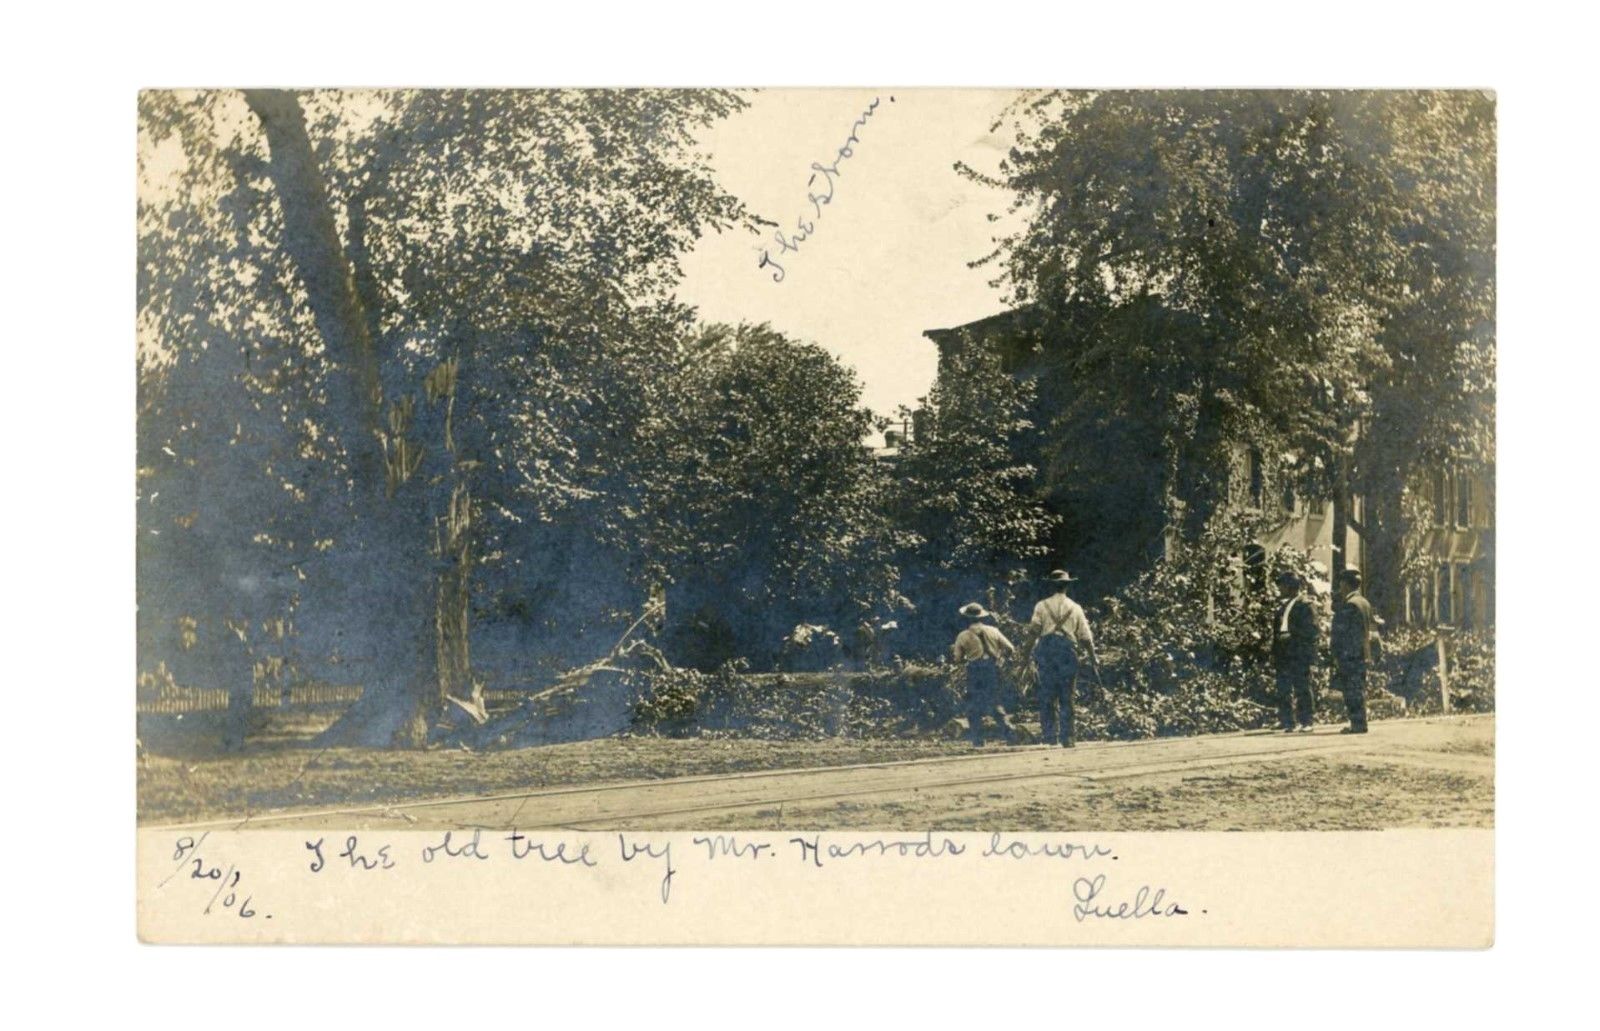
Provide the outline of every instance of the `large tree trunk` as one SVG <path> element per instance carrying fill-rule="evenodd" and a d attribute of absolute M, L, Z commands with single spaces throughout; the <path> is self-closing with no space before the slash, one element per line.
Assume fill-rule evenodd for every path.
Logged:
<path fill-rule="evenodd" d="M 382 395 L 377 347 L 365 308 L 356 288 L 356 273 L 340 242 L 331 204 L 313 153 L 298 100 L 292 92 L 275 90 L 246 90 L 244 99 L 263 125 L 269 148 L 268 169 L 284 215 L 283 246 L 299 272 L 316 325 L 330 353 L 346 373 L 330 382 L 331 410 L 368 492 L 383 490 L 381 467 Z"/>
<path fill-rule="evenodd" d="M 274 90 L 246 90 L 245 101 L 261 122 L 269 147 L 268 171 L 284 214 L 283 247 L 299 272 L 316 326 L 341 373 L 330 378 L 328 411 L 335 431 L 347 448 L 353 469 L 355 519 L 341 544 L 362 547 L 364 574 L 357 618 L 383 624 L 371 638 L 363 698 L 324 734 L 324 743 L 387 747 L 421 747 L 438 703 L 438 682 L 428 674 L 435 638 L 431 571 L 433 563 L 425 519 L 419 518 L 418 487 L 397 492 L 391 452 L 385 448 L 383 400 L 374 325 L 357 289 L 358 275 L 339 238 L 332 207 L 307 134 L 304 115 L 294 93 Z"/>

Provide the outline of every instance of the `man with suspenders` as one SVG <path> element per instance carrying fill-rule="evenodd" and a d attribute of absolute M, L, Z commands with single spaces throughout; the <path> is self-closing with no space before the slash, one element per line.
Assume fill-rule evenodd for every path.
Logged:
<path fill-rule="evenodd" d="M 1066 594 L 1068 584 L 1076 581 L 1065 570 L 1051 571 L 1045 581 L 1054 587 L 1053 594 L 1037 603 L 1030 624 L 1039 634 L 1033 653 L 1037 675 L 1042 737 L 1045 744 L 1074 747 L 1074 698 L 1080 651 L 1086 651 L 1097 678 L 1099 674 L 1092 632 L 1082 608 Z"/>
<path fill-rule="evenodd" d="M 970 603 L 960 608 L 960 614 L 972 620 L 972 624 L 958 635 L 951 649 L 952 658 L 965 666 L 969 730 L 974 747 L 981 746 L 983 740 L 982 721 L 986 715 L 993 718 L 1007 742 L 1016 741 L 1015 730 L 1000 704 L 998 669 L 999 660 L 1015 653 L 1015 647 L 1000 630 L 981 621 L 991 614 L 977 603 Z"/>

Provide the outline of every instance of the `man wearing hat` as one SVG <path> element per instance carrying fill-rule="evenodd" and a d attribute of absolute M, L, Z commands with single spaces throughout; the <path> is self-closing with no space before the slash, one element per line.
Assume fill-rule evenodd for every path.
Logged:
<path fill-rule="evenodd" d="M 1076 581 L 1064 569 L 1051 571 L 1045 580 L 1053 592 L 1035 606 L 1030 624 L 1039 635 L 1033 653 L 1037 673 L 1042 735 L 1044 743 L 1072 747 L 1074 732 L 1074 699 L 1080 652 L 1086 652 L 1098 680 L 1099 673 L 1092 632 L 1083 609 L 1067 595 L 1067 585 Z"/>
<path fill-rule="evenodd" d="M 960 614 L 973 622 L 958 635 L 951 648 L 952 658 L 965 666 L 969 730 L 974 747 L 980 746 L 983 740 L 982 721 L 986 715 L 994 718 L 1007 742 L 1015 742 L 1015 730 L 1000 705 L 999 660 L 1015 653 L 1015 647 L 998 628 L 981 622 L 991 614 L 978 603 L 970 603 L 960 608 Z"/>
<path fill-rule="evenodd" d="M 1309 601 L 1302 596 L 1303 580 L 1292 569 L 1279 573 L 1280 604 L 1275 612 L 1271 654 L 1274 668 L 1280 727 L 1284 732 L 1311 731 L 1314 720 L 1314 701 L 1310 681 L 1310 668 L 1317 654 L 1319 633 L 1315 614 Z"/>
<path fill-rule="evenodd" d="M 1371 637 L 1374 623 L 1370 603 L 1361 595 L 1362 578 L 1359 570 L 1345 569 L 1337 577 L 1336 596 L 1340 598 L 1336 603 L 1331 630 L 1331 648 L 1335 664 L 1333 684 L 1343 695 L 1350 723 L 1341 733 L 1367 733 L 1367 719 L 1365 695 L 1368 664 L 1372 656 Z"/>

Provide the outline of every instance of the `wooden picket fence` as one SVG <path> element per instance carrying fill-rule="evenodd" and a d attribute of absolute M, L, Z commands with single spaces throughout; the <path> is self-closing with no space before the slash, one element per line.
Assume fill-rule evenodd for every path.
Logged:
<path fill-rule="evenodd" d="M 306 683 L 283 687 L 272 684 L 256 685 L 252 702 L 254 708 L 307 709 L 349 706 L 359 699 L 364 689 L 360 685 Z M 156 690 L 140 690 L 136 710 L 140 714 L 176 715 L 228 710 L 230 694 L 224 689 L 192 688 L 168 684 Z M 518 704 L 530 694 L 525 690 L 490 690 L 485 692 L 486 700 L 494 709 Z"/>
<path fill-rule="evenodd" d="M 363 687 L 356 685 L 305 683 L 284 688 L 278 685 L 256 685 L 252 705 L 258 708 L 312 708 L 351 705 L 362 695 Z M 226 710 L 229 706 L 229 693 L 224 689 L 192 688 L 166 685 L 155 692 L 140 692 L 136 710 L 142 714 L 181 714 Z"/>

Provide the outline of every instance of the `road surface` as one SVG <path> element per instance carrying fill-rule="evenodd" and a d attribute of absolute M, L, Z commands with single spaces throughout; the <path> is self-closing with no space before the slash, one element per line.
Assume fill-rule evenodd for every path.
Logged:
<path fill-rule="evenodd" d="M 1305 734 L 1254 732 L 1136 742 L 1084 743 L 1073 749 L 987 747 L 965 755 L 899 762 L 588 785 L 340 809 L 281 812 L 180 826 L 329 829 L 423 829 L 471 827 L 490 829 L 781 829 L 1252 830 L 1372 829 L 1403 826 L 1493 826 L 1494 716 L 1488 715 L 1376 722 L 1368 735 L 1340 735 L 1336 726 Z"/>

